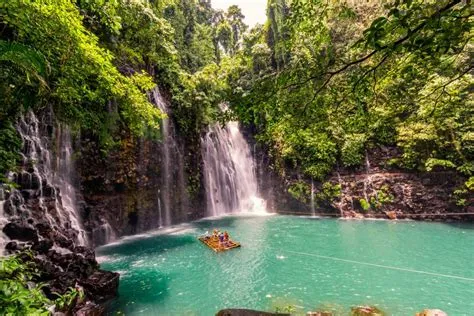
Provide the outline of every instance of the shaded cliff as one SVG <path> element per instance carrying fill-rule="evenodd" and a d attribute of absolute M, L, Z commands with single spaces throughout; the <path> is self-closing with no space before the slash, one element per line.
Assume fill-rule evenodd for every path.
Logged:
<path fill-rule="evenodd" d="M 84 198 L 83 209 L 84 226 L 90 235 L 93 245 L 100 245 L 120 236 L 135 234 L 160 227 L 188 221 L 202 217 L 205 211 L 201 180 L 200 166 L 201 164 L 199 134 L 192 137 L 179 135 L 175 127 L 172 109 L 168 98 L 162 96 L 156 87 L 149 97 L 153 103 L 169 116 L 161 124 L 161 134 L 151 139 L 134 137 L 125 127 L 116 133 L 114 141 L 116 145 L 106 153 L 101 151 L 98 136 L 83 133 L 78 150 L 80 154 L 77 160 L 78 171 L 80 175 L 81 189 Z"/>

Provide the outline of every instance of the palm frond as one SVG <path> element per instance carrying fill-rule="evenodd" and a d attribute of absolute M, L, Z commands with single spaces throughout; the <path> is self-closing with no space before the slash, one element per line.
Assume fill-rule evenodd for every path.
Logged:
<path fill-rule="evenodd" d="M 48 63 L 42 54 L 32 48 L 20 43 L 0 40 L 0 62 L 8 62 L 22 69 L 25 73 L 27 77 L 34 76 L 42 83 L 46 85 L 45 77 L 48 72 Z"/>

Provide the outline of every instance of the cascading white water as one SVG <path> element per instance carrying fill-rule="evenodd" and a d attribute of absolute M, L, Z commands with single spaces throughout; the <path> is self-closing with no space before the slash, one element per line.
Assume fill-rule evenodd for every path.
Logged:
<path fill-rule="evenodd" d="M 266 213 L 266 204 L 264 200 L 258 196 L 258 187 L 254 164 L 248 143 L 245 140 L 239 128 L 239 122 L 229 122 L 223 127 L 216 125 L 209 127 L 208 131 L 201 140 L 203 161 L 208 215 L 213 216 L 218 216 L 230 213 L 239 213 L 243 212 L 256 213 Z"/>
<path fill-rule="evenodd" d="M 2 229 L 4 226 L 8 221 L 6 217 L 5 216 L 4 212 L 5 196 L 3 187 L 0 184 L 0 256 L 4 255 L 4 250 L 5 246 L 8 241 L 8 239 L 2 231 Z"/>
<path fill-rule="evenodd" d="M 171 198 L 169 189 L 171 185 L 170 170 L 170 165 L 171 147 L 176 145 L 173 143 L 174 139 L 170 135 L 170 129 L 169 118 L 164 118 L 161 123 L 162 143 L 163 148 L 162 157 L 162 179 L 161 188 L 159 191 L 158 203 L 159 213 L 159 223 L 160 227 L 165 226 L 169 226 L 171 223 L 171 213 L 170 209 L 171 205 Z M 167 104 L 164 100 L 157 86 L 150 93 L 150 99 L 162 112 L 168 115 L 168 111 Z M 162 211 L 163 208 L 164 214 Z"/>
<path fill-rule="evenodd" d="M 365 200 L 368 202 L 370 201 L 368 191 L 370 188 L 373 192 L 372 181 L 372 179 L 370 162 L 368 153 L 366 150 L 365 156 L 366 176 L 366 177 L 363 183 L 364 187 L 363 188 L 363 192 Z"/>
<path fill-rule="evenodd" d="M 55 164 L 54 167 L 51 161 L 51 154 L 47 146 L 47 141 L 41 134 L 39 121 L 32 111 L 23 116 L 16 127 L 21 137 L 23 145 L 22 155 L 23 161 L 26 171 L 18 175 L 23 189 L 30 190 L 39 190 L 39 205 L 43 212 L 43 218 L 47 220 L 51 225 L 59 225 L 65 228 L 72 228 L 78 232 L 77 239 L 78 244 L 83 245 L 87 244 L 85 233 L 81 226 L 75 201 L 76 197 L 74 188 L 71 181 L 73 169 L 71 155 L 72 157 L 72 150 L 70 133 L 67 127 L 59 127 L 56 141 L 58 145 Z M 54 212 L 44 205 L 45 190 L 51 191 L 55 189 L 50 187 L 44 187 L 52 185 L 60 189 L 60 198 L 55 199 L 56 206 Z"/>
<path fill-rule="evenodd" d="M 72 158 L 73 149 L 72 148 L 70 131 L 68 127 L 60 125 L 57 130 L 57 135 L 56 137 L 58 145 L 56 159 L 56 165 L 54 177 L 54 183 L 60 189 L 62 208 L 71 224 L 71 227 L 78 231 L 78 240 L 80 245 L 86 245 L 86 240 L 85 231 L 81 228 L 80 220 L 77 209 L 75 188 L 72 184 L 73 172 L 74 172 Z M 57 199 L 57 204 L 59 199 Z"/>
<path fill-rule="evenodd" d="M 315 205 L 315 197 L 314 190 L 315 192 L 313 179 L 311 179 L 311 196 L 310 194 L 311 199 L 310 204 L 311 202 L 310 208 L 311 206 L 311 212 L 313 217 L 316 216 Z"/>

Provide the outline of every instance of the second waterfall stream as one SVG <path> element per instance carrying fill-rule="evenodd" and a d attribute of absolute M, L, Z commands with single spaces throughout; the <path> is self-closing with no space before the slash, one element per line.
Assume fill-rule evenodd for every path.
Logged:
<path fill-rule="evenodd" d="M 241 213 L 266 214 L 266 203 L 258 194 L 258 187 L 254 161 L 251 154 L 250 149 L 239 128 L 239 122 L 228 122 L 225 126 L 215 125 L 210 127 L 205 135 L 202 139 L 202 154 L 204 165 L 204 173 L 206 192 L 207 211 L 209 216 L 219 216 L 231 213 Z"/>

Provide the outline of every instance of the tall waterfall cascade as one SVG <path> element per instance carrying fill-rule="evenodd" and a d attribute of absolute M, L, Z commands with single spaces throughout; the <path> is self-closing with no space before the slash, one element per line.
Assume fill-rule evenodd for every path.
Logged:
<path fill-rule="evenodd" d="M 38 190 L 39 207 L 41 210 L 41 216 L 53 226 L 57 225 L 62 227 L 67 230 L 72 228 L 76 233 L 76 242 L 80 245 L 86 245 L 87 241 L 86 234 L 82 227 L 80 218 L 77 207 L 75 190 L 72 179 L 74 170 L 72 159 L 73 150 L 72 149 L 70 132 L 67 126 L 59 125 L 56 130 L 56 151 L 54 156 L 48 146 L 48 142 L 45 136 L 40 132 L 41 125 L 34 113 L 30 111 L 23 117 L 19 121 L 17 128 L 22 140 L 23 145 L 22 156 L 23 171 L 15 176 L 17 183 L 21 184 L 23 190 Z M 53 208 L 44 200 L 56 195 Z"/>
<path fill-rule="evenodd" d="M 159 226 L 164 227 L 169 226 L 185 216 L 179 213 L 185 209 L 188 201 L 183 158 L 182 149 L 178 143 L 174 125 L 172 121 L 169 117 L 171 113 L 169 104 L 162 95 L 158 87 L 154 87 L 149 94 L 150 101 L 164 113 L 168 116 L 162 120 L 160 130 L 161 128 L 162 145 L 160 154 L 161 156 L 160 187 L 157 191 L 157 213 L 159 217 Z"/>
<path fill-rule="evenodd" d="M 266 214 L 266 202 L 258 195 L 258 184 L 255 169 L 255 164 L 248 144 L 240 131 L 238 122 L 228 122 L 225 126 L 215 125 L 210 127 L 205 135 L 201 140 L 206 194 L 207 210 L 209 216 L 219 216 L 231 213 L 243 213 Z"/>

